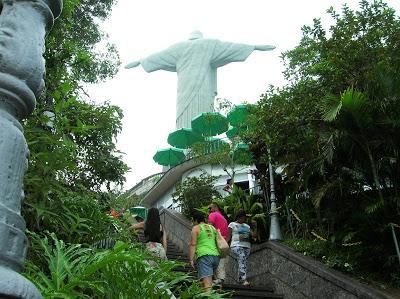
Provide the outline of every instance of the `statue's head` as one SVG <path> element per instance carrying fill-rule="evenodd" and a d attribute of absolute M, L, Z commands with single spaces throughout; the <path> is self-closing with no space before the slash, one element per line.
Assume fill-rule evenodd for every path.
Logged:
<path fill-rule="evenodd" d="M 189 40 L 192 40 L 199 39 L 203 38 L 203 34 L 198 30 L 194 30 L 196 31 L 192 31 L 190 35 Z"/>

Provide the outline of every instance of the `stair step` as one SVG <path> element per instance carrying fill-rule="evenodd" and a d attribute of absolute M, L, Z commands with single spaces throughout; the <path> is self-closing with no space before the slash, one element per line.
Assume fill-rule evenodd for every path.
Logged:
<path fill-rule="evenodd" d="M 168 259 L 170 259 L 175 260 L 173 259 L 182 260 L 188 262 L 189 260 L 187 257 L 183 256 L 175 256 L 167 254 Z"/>
<path fill-rule="evenodd" d="M 233 297 L 231 298 L 284 298 L 280 295 L 275 294 L 273 293 L 273 289 L 272 287 L 268 285 L 260 286 L 245 286 L 237 284 L 223 284 L 222 289 L 225 291 L 233 291 Z"/>
<path fill-rule="evenodd" d="M 171 252 L 175 253 L 184 254 L 183 252 L 177 249 L 173 249 L 167 248 L 167 252 Z"/>
<path fill-rule="evenodd" d="M 278 294 L 274 294 L 274 288 L 270 285 L 249 286 L 245 286 L 238 284 L 223 284 L 222 289 L 223 291 L 230 292 L 232 295 L 231 299 L 254 299 L 258 298 L 275 299 L 283 299 L 283 296 Z M 189 260 L 186 254 L 185 254 L 170 241 L 167 250 L 167 256 L 169 260 L 177 261 L 185 264 L 181 265 L 174 268 L 174 271 L 184 272 L 189 274 L 195 278 L 197 277 L 197 272 L 192 269 L 189 265 Z"/>
<path fill-rule="evenodd" d="M 168 260 L 173 261 L 179 262 L 185 264 L 185 265 L 189 265 L 189 261 L 186 259 L 172 258 L 168 257 Z"/>
<path fill-rule="evenodd" d="M 175 251 L 171 251 L 167 250 L 167 254 L 169 255 L 176 256 L 187 256 L 187 254 L 182 253 L 184 252 Z"/>
<path fill-rule="evenodd" d="M 278 295 L 271 293 L 271 294 L 263 296 L 263 297 L 256 296 L 250 295 L 238 295 L 234 294 L 233 297 L 228 297 L 231 299 L 251 299 L 256 298 L 273 299 L 283 299 L 284 297 L 280 295 Z"/>
<path fill-rule="evenodd" d="M 232 290 L 230 289 L 239 290 L 250 290 L 260 292 L 273 292 L 273 287 L 269 285 L 265 285 L 251 286 L 253 285 L 248 286 L 244 286 L 240 284 L 225 284 L 224 282 L 223 287 L 223 289 L 226 290 Z"/>
<path fill-rule="evenodd" d="M 188 258 L 188 256 L 184 254 L 175 254 L 167 252 L 167 256 L 169 256 L 173 258 Z"/>
<path fill-rule="evenodd" d="M 284 297 L 281 295 L 275 294 L 271 292 L 255 292 L 251 290 L 235 290 L 232 298 L 256 298 L 263 298 L 276 299 L 280 299 Z"/>

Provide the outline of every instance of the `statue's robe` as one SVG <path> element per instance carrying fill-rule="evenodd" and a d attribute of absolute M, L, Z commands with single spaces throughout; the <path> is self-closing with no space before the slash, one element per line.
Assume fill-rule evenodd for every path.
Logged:
<path fill-rule="evenodd" d="M 176 110 L 176 130 L 185 127 L 190 127 L 192 118 L 203 112 L 213 111 L 214 98 L 217 94 L 217 68 L 225 65 L 231 62 L 244 61 L 253 51 L 255 47 L 250 45 L 225 42 L 213 39 L 203 39 L 202 38 L 182 42 L 175 44 L 163 51 L 156 53 L 145 58 L 139 61 L 146 72 L 152 72 L 158 70 L 164 70 L 173 72 L 177 72 L 178 80 Z"/>

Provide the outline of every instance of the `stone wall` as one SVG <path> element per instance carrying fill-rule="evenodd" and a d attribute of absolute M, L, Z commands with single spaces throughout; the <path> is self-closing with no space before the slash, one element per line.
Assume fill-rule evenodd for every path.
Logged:
<path fill-rule="evenodd" d="M 331 269 L 309 257 L 301 255 L 282 244 L 270 241 L 262 244 L 253 246 L 251 254 L 248 263 L 248 277 L 252 284 L 258 286 L 265 285 L 272 286 L 277 294 L 282 294 L 285 298 L 296 299 L 303 299 L 307 298 L 318 299 L 326 298 L 333 299 L 351 299 L 355 298 L 372 299 L 384 298 L 389 299 L 394 299 L 394 297 L 390 297 L 339 272 Z M 169 234 L 169 239 L 173 241 L 185 254 L 188 254 L 188 244 L 190 240 L 191 223 L 180 214 L 172 210 L 164 209 L 161 213 L 161 220 Z M 227 282 L 234 282 L 237 276 L 237 263 L 234 255 L 229 255 L 226 270 L 227 278 Z"/>
<path fill-rule="evenodd" d="M 173 210 L 169 209 L 163 209 L 160 214 L 161 222 L 167 231 L 168 239 L 173 241 L 174 244 L 187 255 L 189 251 L 188 246 L 190 239 L 191 233 L 191 229 L 192 225 L 183 215 Z"/>
<path fill-rule="evenodd" d="M 249 272 L 249 280 L 257 284 L 261 284 L 266 281 L 270 281 L 273 285 L 276 293 L 283 294 L 286 298 L 297 299 L 311 298 L 315 299 L 324 298 L 340 299 L 365 298 L 375 299 L 382 298 L 392 298 L 339 272 L 329 268 L 323 264 L 309 257 L 301 255 L 282 244 L 275 242 L 267 242 L 253 248 L 248 264 Z"/>

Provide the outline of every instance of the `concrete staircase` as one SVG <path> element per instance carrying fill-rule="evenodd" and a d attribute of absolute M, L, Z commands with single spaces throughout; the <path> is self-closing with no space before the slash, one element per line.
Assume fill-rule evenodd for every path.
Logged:
<path fill-rule="evenodd" d="M 249 298 L 247 299 L 256 298 L 283 298 L 283 296 L 275 294 L 272 287 L 267 285 L 263 286 L 244 286 L 236 284 L 225 284 L 221 287 L 223 291 L 232 292 L 232 298 L 237 299 L 242 299 Z M 169 259 L 185 263 L 185 266 L 179 267 L 176 268 L 176 271 L 186 272 L 186 273 L 190 272 L 196 277 L 196 273 L 192 271 L 189 265 L 188 257 L 173 243 L 173 241 L 169 240 L 168 245 L 167 255 Z"/>

